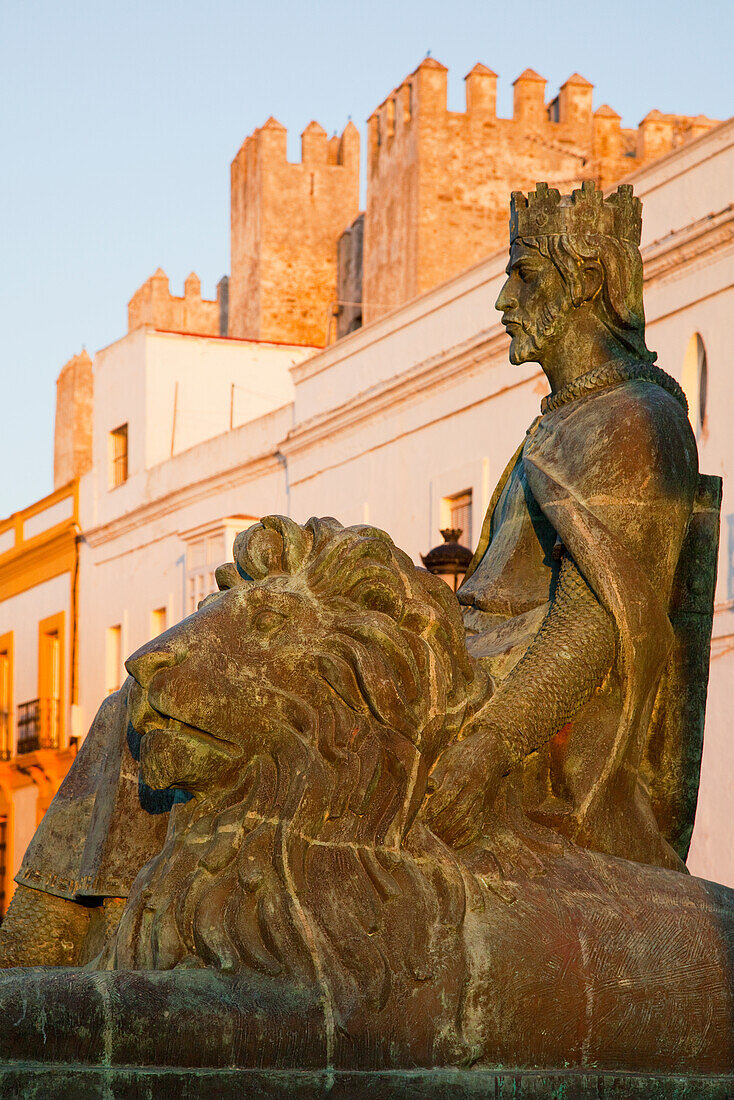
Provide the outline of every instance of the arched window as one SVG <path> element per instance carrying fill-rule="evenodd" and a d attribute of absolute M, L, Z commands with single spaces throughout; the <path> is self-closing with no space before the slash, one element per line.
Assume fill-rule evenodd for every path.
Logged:
<path fill-rule="evenodd" d="M 707 359 L 705 347 L 702 338 L 698 333 L 694 333 L 690 339 L 685 353 L 682 376 L 682 387 L 686 395 L 689 406 L 689 417 L 697 439 L 700 439 L 705 424 L 707 397 Z"/>

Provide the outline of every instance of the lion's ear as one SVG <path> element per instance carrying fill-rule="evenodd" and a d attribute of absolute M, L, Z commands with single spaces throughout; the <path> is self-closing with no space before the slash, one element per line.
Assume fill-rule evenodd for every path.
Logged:
<path fill-rule="evenodd" d="M 242 576 L 260 580 L 270 575 L 286 573 L 293 574 L 299 570 L 308 555 L 313 542 L 313 534 L 310 529 L 302 527 L 289 518 L 281 516 L 264 516 L 262 520 L 245 531 L 238 534 L 234 542 L 233 552 L 237 569 Z"/>
<path fill-rule="evenodd" d="M 243 579 L 240 575 L 234 563 L 226 563 L 217 567 L 215 571 L 215 578 L 219 591 L 227 590 L 241 584 Z"/>
<path fill-rule="evenodd" d="M 249 576 L 256 580 L 261 580 L 272 574 L 283 573 L 282 558 L 283 544 L 280 534 L 274 530 L 268 530 L 260 523 L 238 534 L 234 542 L 233 552 L 237 569 L 243 579 Z"/>
<path fill-rule="evenodd" d="M 262 518 L 261 522 L 264 528 L 278 532 L 282 541 L 281 564 L 283 571 L 292 574 L 298 571 L 308 555 L 313 543 L 313 532 L 307 527 L 303 527 L 288 517 L 275 515 Z"/>

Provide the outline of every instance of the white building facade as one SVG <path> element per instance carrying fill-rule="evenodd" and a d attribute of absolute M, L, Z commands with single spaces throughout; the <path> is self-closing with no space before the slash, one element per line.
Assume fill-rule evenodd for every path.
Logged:
<path fill-rule="evenodd" d="M 162 332 L 144 326 L 131 332 L 95 356 L 92 469 L 80 482 L 80 513 L 83 532 L 80 581 L 80 669 L 80 705 L 90 720 L 103 697 L 119 687 L 125 676 L 123 660 L 135 648 L 193 610 L 204 595 L 216 588 L 213 571 L 230 553 L 234 535 L 274 503 L 285 508 L 282 465 L 273 448 L 292 426 L 293 390 L 290 368 L 314 349 Z"/>

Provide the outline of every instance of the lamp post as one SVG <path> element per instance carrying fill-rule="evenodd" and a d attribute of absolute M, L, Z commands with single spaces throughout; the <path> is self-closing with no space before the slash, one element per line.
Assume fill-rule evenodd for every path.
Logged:
<path fill-rule="evenodd" d="M 440 531 L 444 540 L 442 544 L 431 549 L 425 556 L 421 555 L 422 562 L 427 571 L 440 577 L 456 592 L 461 583 L 473 556 L 472 551 L 458 542 L 463 529 L 455 528 L 447 528 Z"/>

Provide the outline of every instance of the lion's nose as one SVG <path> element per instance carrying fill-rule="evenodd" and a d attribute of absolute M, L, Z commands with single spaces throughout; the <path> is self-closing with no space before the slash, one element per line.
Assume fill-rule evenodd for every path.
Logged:
<path fill-rule="evenodd" d="M 168 645 L 159 637 L 141 647 L 124 662 L 127 670 L 142 687 L 147 687 L 155 673 L 164 668 L 172 667 L 184 660 L 185 654 L 174 649 L 172 645 Z"/>

